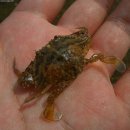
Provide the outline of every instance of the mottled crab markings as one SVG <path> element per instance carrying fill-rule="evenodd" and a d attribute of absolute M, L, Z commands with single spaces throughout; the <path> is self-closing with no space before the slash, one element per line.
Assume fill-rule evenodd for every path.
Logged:
<path fill-rule="evenodd" d="M 27 103 L 34 99 L 36 99 L 48 92 L 49 94 L 46 107 L 43 113 L 43 116 L 45 119 L 54 121 L 56 120 L 60 120 L 62 116 L 62 114 L 55 111 L 54 104 L 55 99 L 66 89 L 77 77 L 83 70 L 85 66 L 89 63 L 91 63 L 95 62 L 99 60 L 104 63 L 111 64 L 119 65 L 120 66 L 116 68 L 120 71 L 124 71 L 125 69 L 125 64 L 119 59 L 114 56 L 104 56 L 102 53 L 94 54 L 88 59 L 85 58 L 85 56 L 88 52 L 90 48 L 90 39 L 91 39 L 86 28 L 84 27 L 77 29 L 79 30 L 69 35 L 62 36 L 55 36 L 47 45 L 36 52 L 36 55 L 34 59 L 28 66 L 25 70 L 24 72 L 18 74 L 16 73 L 18 76 L 18 82 L 20 86 L 26 88 L 31 87 L 35 88 L 36 91 L 34 91 L 33 95 L 31 95 L 25 99 L 24 103 Z M 19 72 L 15 67 L 14 65 L 14 72 Z"/>

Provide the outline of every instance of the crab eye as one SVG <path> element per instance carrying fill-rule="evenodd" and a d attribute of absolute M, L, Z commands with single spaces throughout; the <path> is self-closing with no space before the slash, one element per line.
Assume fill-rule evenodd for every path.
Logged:
<path fill-rule="evenodd" d="M 82 31 L 81 30 L 80 35 L 84 35 L 86 33 Z"/>

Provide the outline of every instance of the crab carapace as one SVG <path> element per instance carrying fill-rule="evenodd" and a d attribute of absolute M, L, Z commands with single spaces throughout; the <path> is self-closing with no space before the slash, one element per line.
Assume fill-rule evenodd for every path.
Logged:
<path fill-rule="evenodd" d="M 57 97 L 72 83 L 83 70 L 85 66 L 89 63 L 91 63 L 95 62 L 99 60 L 102 62 L 109 64 L 114 64 L 117 66 L 117 70 L 122 71 L 126 70 L 125 69 L 125 64 L 119 59 L 114 56 L 106 56 L 101 53 L 95 54 L 92 55 L 89 59 L 85 58 L 85 57 L 88 52 L 90 48 L 90 36 L 87 31 L 87 30 L 84 26 L 77 31 L 69 35 L 67 35 L 61 36 L 63 35 L 56 36 L 45 46 L 36 52 L 35 58 L 34 59 L 28 66 L 25 70 L 25 71 L 19 74 L 18 80 L 18 84 L 22 87 L 26 88 L 30 87 L 34 87 L 36 91 L 31 95 L 25 99 L 24 103 L 27 103 L 34 99 L 36 99 L 40 97 L 46 93 L 50 93 L 47 99 L 47 104 L 43 113 L 43 115 L 45 119 L 54 121 L 56 120 L 60 120 L 62 116 L 62 114 L 57 114 L 54 107 L 54 102 Z M 15 73 L 19 71 L 14 67 Z"/>

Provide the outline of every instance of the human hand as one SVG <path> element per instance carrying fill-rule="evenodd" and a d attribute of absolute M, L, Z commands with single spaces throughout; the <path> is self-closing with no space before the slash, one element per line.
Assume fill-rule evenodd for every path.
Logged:
<path fill-rule="evenodd" d="M 57 0 L 53 1 L 43 0 L 39 1 L 23 0 L 21 2 L 11 15 L 0 25 L 0 58 L 1 62 L 0 67 L 0 105 L 1 103 L 0 112 L 0 130 L 22 130 L 26 129 L 31 130 L 99 130 L 129 130 L 130 128 L 130 73 L 126 72 L 116 84 L 112 85 L 108 77 L 113 73 L 113 68 L 107 67 L 102 62 L 98 62 L 88 66 L 78 77 L 56 100 L 56 105 L 63 114 L 63 118 L 57 122 L 47 122 L 39 118 L 44 106 L 43 103 L 46 99 L 45 95 L 39 102 L 21 112 L 19 109 L 26 95 L 27 94 L 17 95 L 14 94 L 13 89 L 17 79 L 13 71 L 13 61 L 15 56 L 16 63 L 19 70 L 23 71 L 35 55 L 35 50 L 37 50 L 43 46 L 56 35 L 63 34 L 69 34 L 74 29 L 81 26 L 87 27 L 91 35 L 94 34 L 92 42 L 92 48 L 100 51 L 108 55 L 114 55 L 122 59 L 125 55 L 130 45 L 130 14 L 129 16 L 130 8 L 130 4 L 129 0 L 123 0 L 114 12 L 104 21 L 112 4 L 113 0 L 78 0 L 68 9 L 60 20 L 57 26 L 55 26 L 50 23 L 54 18 L 63 5 L 64 0 Z"/>

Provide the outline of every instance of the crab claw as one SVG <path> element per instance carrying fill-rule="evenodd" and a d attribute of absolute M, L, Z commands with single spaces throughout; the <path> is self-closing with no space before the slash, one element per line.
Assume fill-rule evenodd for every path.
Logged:
<path fill-rule="evenodd" d="M 47 105 L 44 111 L 42 116 L 46 119 L 44 120 L 53 121 L 57 121 L 61 119 L 62 118 L 62 114 L 58 112 L 54 109 L 54 104 L 47 104 Z"/>

